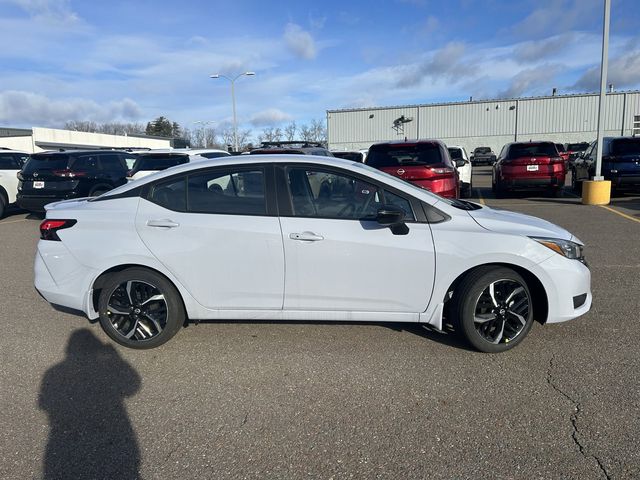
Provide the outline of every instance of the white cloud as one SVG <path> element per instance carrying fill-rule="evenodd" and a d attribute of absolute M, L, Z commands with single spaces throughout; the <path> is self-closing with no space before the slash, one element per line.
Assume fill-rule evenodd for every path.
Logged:
<path fill-rule="evenodd" d="M 102 122 L 117 120 L 137 120 L 141 115 L 140 107 L 132 100 L 127 98 L 117 101 L 100 104 L 92 100 L 81 98 L 58 99 L 53 100 L 43 95 L 31 92 L 14 90 L 0 92 L 0 123 L 39 126 L 60 126 L 71 120 L 88 120 Z"/>
<path fill-rule="evenodd" d="M 640 83 L 640 49 L 625 54 L 616 58 L 610 59 L 608 66 L 607 84 L 612 84 L 616 87 L 622 88 L 629 87 L 637 87 Z M 595 91 L 600 89 L 600 66 L 598 65 L 587 70 L 578 80 L 573 87 L 578 90 L 589 91 Z"/>
<path fill-rule="evenodd" d="M 306 31 L 300 26 L 294 23 L 288 23 L 285 28 L 284 36 L 283 37 L 286 44 L 292 53 L 301 58 L 309 60 L 315 58 L 317 53 L 316 43 L 310 33 Z"/>
<path fill-rule="evenodd" d="M 255 114 L 250 118 L 250 122 L 253 126 L 257 127 L 266 126 L 271 126 L 290 121 L 294 118 L 292 116 L 278 109 L 271 108 L 266 110 L 261 111 Z"/>
<path fill-rule="evenodd" d="M 70 0 L 1 0 L 0 3 L 14 4 L 23 10 L 33 18 L 57 22 L 69 23 L 78 21 L 79 17 L 71 8 Z"/>
<path fill-rule="evenodd" d="M 515 98 L 540 87 L 544 85 L 548 85 L 553 83 L 554 79 L 562 70 L 562 66 L 549 64 L 545 64 L 540 66 L 527 69 L 521 71 L 512 77 L 508 88 L 502 92 L 498 94 L 498 98 Z"/>

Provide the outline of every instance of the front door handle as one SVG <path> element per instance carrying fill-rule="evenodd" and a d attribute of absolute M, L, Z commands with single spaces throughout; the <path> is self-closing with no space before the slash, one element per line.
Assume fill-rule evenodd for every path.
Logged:
<path fill-rule="evenodd" d="M 168 219 L 162 219 L 158 220 L 151 220 L 147 221 L 147 226 L 151 227 L 168 228 L 175 228 L 179 226 L 180 224 Z"/>
<path fill-rule="evenodd" d="M 307 231 L 300 233 L 290 233 L 289 238 L 293 240 L 306 241 L 311 241 L 309 242 L 325 240 L 323 236 L 312 232 Z"/>

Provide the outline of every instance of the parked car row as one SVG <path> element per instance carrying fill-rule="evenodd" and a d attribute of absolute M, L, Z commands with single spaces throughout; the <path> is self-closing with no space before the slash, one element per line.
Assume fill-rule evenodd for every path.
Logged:
<path fill-rule="evenodd" d="M 202 160 L 229 155 L 226 151 L 213 149 L 199 150 L 144 150 L 136 151 L 111 149 L 97 150 L 71 150 L 49 151 L 32 154 L 2 148 L 0 152 L 0 218 L 4 215 L 6 207 L 15 203 L 21 208 L 33 212 L 43 212 L 45 204 L 66 199 L 98 196 L 114 188 L 154 172 L 192 161 Z"/>
<path fill-rule="evenodd" d="M 611 194 L 614 195 L 625 189 L 640 189 L 640 137 L 603 137 L 601 174 L 605 179 L 611 181 Z M 574 158 L 569 164 L 572 175 L 572 189 L 578 193 L 582 191 L 582 182 L 595 176 L 597 149 L 597 142 L 593 141 L 582 154 Z"/>

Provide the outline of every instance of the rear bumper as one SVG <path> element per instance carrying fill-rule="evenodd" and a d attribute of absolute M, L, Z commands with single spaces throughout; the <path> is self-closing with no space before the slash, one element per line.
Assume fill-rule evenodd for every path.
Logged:
<path fill-rule="evenodd" d="M 90 318 L 96 318 L 91 298 L 92 292 L 90 286 L 98 272 L 79 263 L 69 252 L 62 242 L 48 241 L 41 240 L 38 245 L 34 265 L 34 286 L 41 296 L 51 304 L 82 312 Z"/>
<path fill-rule="evenodd" d="M 507 177 L 500 180 L 500 185 L 504 188 L 535 188 L 558 187 L 564 186 L 565 180 L 565 175 L 560 176 L 542 177 Z"/>
<path fill-rule="evenodd" d="M 81 196 L 74 192 L 56 196 L 49 195 L 45 196 L 26 195 L 18 194 L 16 202 L 18 206 L 22 209 L 30 211 L 44 212 L 47 204 L 61 201 L 76 198 Z"/>

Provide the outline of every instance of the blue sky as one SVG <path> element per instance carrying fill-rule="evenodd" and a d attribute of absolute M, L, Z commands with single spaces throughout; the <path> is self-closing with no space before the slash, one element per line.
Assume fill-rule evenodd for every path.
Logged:
<path fill-rule="evenodd" d="M 257 76 L 242 78 L 235 84 L 240 128 L 252 129 L 256 136 L 266 127 L 325 118 L 326 109 L 408 104 L 547 94 L 556 86 L 562 94 L 597 90 L 598 86 L 603 0 L 453 0 L 446 2 L 429 0 L 311 1 L 157 1 L 0 0 L 0 127 L 60 126 L 68 120 L 119 121 L 145 122 L 162 114 L 192 129 L 195 121 L 210 121 L 223 128 L 231 120 L 231 102 L 228 82 L 208 78 L 213 73 L 232 75 L 251 69 Z M 637 0 L 613 0 L 609 81 L 618 89 L 640 89 L 640 8 Z"/>

